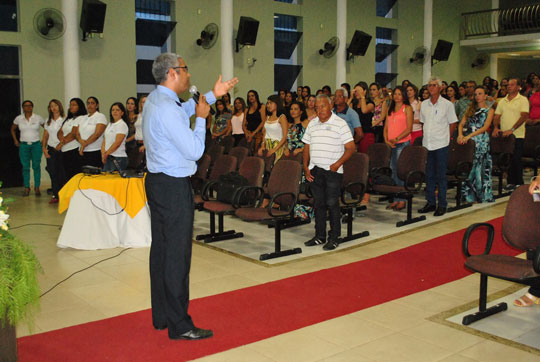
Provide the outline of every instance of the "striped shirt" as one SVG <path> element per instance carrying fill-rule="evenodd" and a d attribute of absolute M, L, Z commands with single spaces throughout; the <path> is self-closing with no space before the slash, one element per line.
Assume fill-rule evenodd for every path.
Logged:
<path fill-rule="evenodd" d="M 309 144 L 310 158 L 309 170 L 316 166 L 326 170 L 330 170 L 330 166 L 337 161 L 343 156 L 345 149 L 344 144 L 354 141 L 349 127 L 346 121 L 332 113 L 330 118 L 325 122 L 320 122 L 318 116 L 309 123 L 302 139 L 305 144 Z M 343 174 L 343 165 L 336 171 Z"/>

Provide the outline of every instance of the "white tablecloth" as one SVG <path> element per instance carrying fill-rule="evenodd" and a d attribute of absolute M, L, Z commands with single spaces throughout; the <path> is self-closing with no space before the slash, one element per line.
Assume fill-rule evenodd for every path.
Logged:
<path fill-rule="evenodd" d="M 85 250 L 92 250 L 121 247 L 146 247 L 151 245 L 151 229 L 149 209 L 147 203 L 133 219 L 124 211 L 119 212 L 123 208 L 112 196 L 104 192 L 91 189 L 82 190 L 75 191 L 70 201 L 69 206 L 58 241 L 57 246 L 63 248 L 67 247 Z"/>

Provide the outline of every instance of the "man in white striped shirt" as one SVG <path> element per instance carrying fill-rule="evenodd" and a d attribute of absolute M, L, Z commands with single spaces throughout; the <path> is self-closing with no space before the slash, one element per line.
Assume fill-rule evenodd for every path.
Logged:
<path fill-rule="evenodd" d="M 343 174 L 343 163 L 350 158 L 355 151 L 355 144 L 349 127 L 346 121 L 332 113 L 332 103 L 328 95 L 319 95 L 316 99 L 316 105 L 317 117 L 309 123 L 302 140 L 305 144 L 303 155 L 303 161 L 305 176 L 310 183 L 310 187 L 314 197 L 315 219 L 315 237 L 306 242 L 306 246 L 324 245 L 324 250 L 334 250 L 339 244 L 339 237 L 341 233 L 339 198 Z M 330 214 L 330 228 L 327 241 L 326 234 L 326 221 L 327 209 Z"/>

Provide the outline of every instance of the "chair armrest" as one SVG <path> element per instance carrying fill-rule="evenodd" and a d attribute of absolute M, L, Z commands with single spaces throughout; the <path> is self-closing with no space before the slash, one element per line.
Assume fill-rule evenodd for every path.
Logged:
<path fill-rule="evenodd" d="M 236 209 L 244 207 L 250 208 L 257 207 L 261 204 L 264 197 L 264 191 L 262 187 L 254 186 L 247 186 L 237 189 L 233 197 L 233 201 L 232 206 Z M 252 196 L 251 195 L 252 192 L 254 197 L 249 197 L 247 205 L 240 205 L 240 200 L 246 195 Z"/>
<path fill-rule="evenodd" d="M 289 192 L 282 192 L 272 195 L 272 196 L 269 203 L 267 207 L 268 214 L 273 218 L 283 216 L 281 215 L 275 215 L 273 212 L 274 210 L 272 206 L 280 198 L 284 196 L 289 196 L 291 197 L 293 202 L 290 203 L 289 207 L 285 210 L 288 214 L 292 213 L 297 202 L 297 196 L 295 193 Z"/>
<path fill-rule="evenodd" d="M 458 163 L 456 168 L 455 171 L 455 177 L 459 180 L 465 180 L 469 175 L 472 168 L 472 162 L 468 161 L 463 161 Z"/>
<path fill-rule="evenodd" d="M 341 196 L 341 201 L 346 205 L 352 205 L 357 204 L 361 201 L 366 189 L 366 185 L 364 183 L 360 182 L 352 182 L 348 184 L 342 189 Z M 352 194 L 357 194 L 359 198 L 352 200 L 346 200 L 345 197 L 345 193 L 348 192 Z"/>
<path fill-rule="evenodd" d="M 421 189 L 422 185 L 425 180 L 425 173 L 419 170 L 414 170 L 416 171 L 410 171 L 406 176 L 404 184 L 405 189 L 410 192 L 419 192 Z"/>
<path fill-rule="evenodd" d="M 481 227 L 487 227 L 488 232 L 485 249 L 482 255 L 489 255 L 493 242 L 495 233 L 494 228 L 491 224 L 487 223 L 476 223 L 469 226 L 466 231 L 463 237 L 462 244 L 462 250 L 466 257 L 470 257 L 471 255 L 469 251 L 469 240 L 473 232 L 477 229 Z"/>
<path fill-rule="evenodd" d="M 219 186 L 219 181 L 217 180 L 210 180 L 212 181 L 207 181 L 203 186 L 201 192 L 201 198 L 205 201 L 209 201 L 211 196 L 212 198 L 213 196 L 213 192 L 218 190 L 217 189 L 218 184 Z"/>

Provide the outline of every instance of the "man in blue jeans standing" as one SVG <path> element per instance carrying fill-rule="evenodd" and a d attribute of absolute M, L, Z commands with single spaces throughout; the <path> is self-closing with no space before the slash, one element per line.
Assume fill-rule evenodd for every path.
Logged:
<path fill-rule="evenodd" d="M 304 244 L 308 246 L 314 246 L 324 244 L 324 250 L 332 250 L 338 247 L 341 230 L 339 198 L 341 191 L 341 186 L 343 175 L 343 163 L 350 158 L 355 151 L 355 146 L 349 126 L 343 119 L 332 113 L 332 103 L 328 95 L 319 95 L 316 99 L 316 109 L 318 117 L 313 119 L 309 124 L 302 139 L 305 144 L 303 155 L 303 164 L 306 179 L 310 182 L 310 187 L 314 198 L 315 220 L 315 236 Z M 327 210 L 330 215 L 330 228 L 327 241 L 326 234 L 326 228 Z"/>
<path fill-rule="evenodd" d="M 440 92 L 442 83 L 441 79 L 437 77 L 431 77 L 428 83 L 428 89 L 430 98 L 422 102 L 421 107 L 420 122 L 423 123 L 423 146 L 427 148 L 428 152 L 426 171 L 426 196 L 427 204 L 417 212 L 424 213 L 434 212 L 434 216 L 441 216 L 446 213 L 447 205 L 446 195 L 447 187 L 446 172 L 447 168 L 450 138 L 450 135 L 454 133 L 458 120 L 455 111 L 454 105 L 449 101 L 440 96 Z M 438 185 L 438 206 L 436 202 L 435 189 Z"/>

